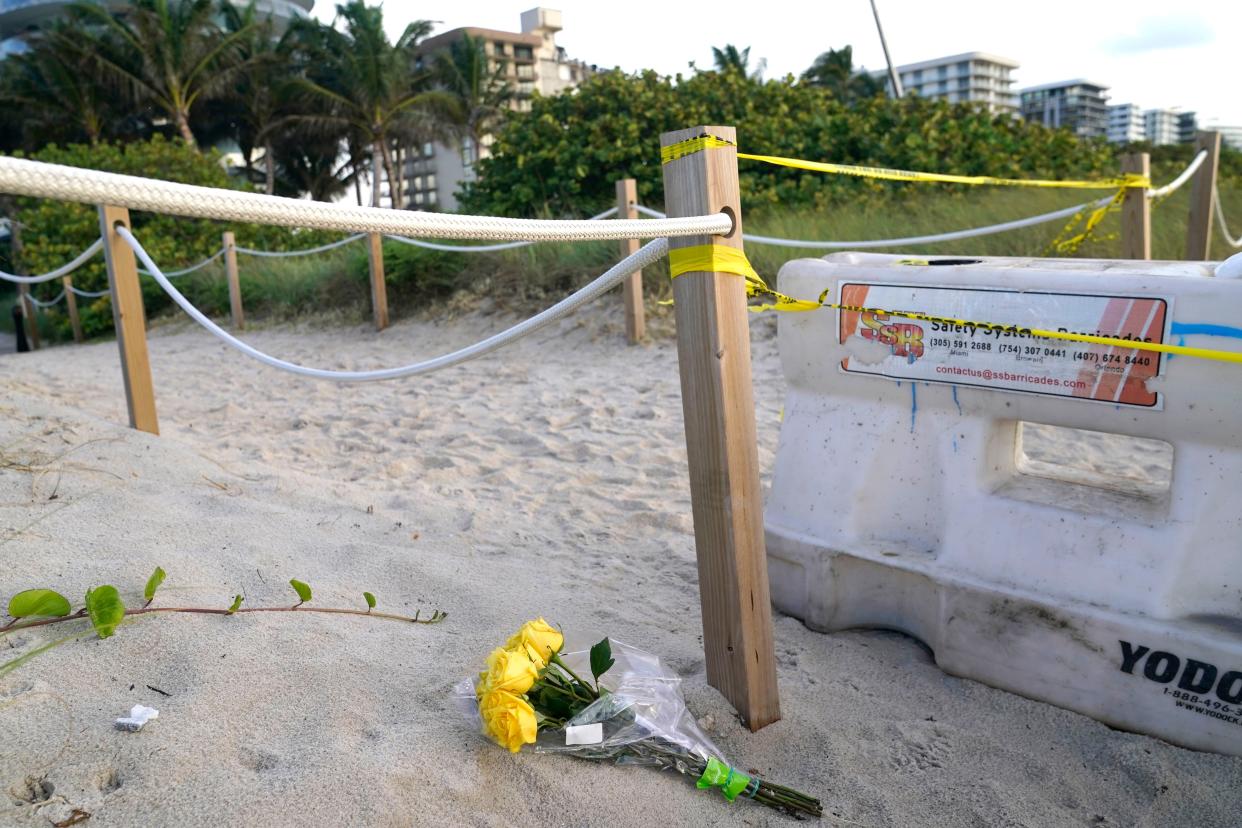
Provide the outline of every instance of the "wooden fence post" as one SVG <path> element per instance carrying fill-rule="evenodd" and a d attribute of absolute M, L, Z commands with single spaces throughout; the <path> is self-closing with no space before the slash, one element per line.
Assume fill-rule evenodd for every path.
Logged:
<path fill-rule="evenodd" d="M 1145 188 L 1131 187 L 1126 189 L 1122 206 L 1122 219 L 1121 236 L 1122 258 L 1128 259 L 1151 260 L 1151 233 L 1150 202 Z M 1146 177 L 1150 177 L 1150 158 L 1148 153 L 1134 153 L 1121 156 L 1121 169 L 1123 173 L 1135 173 Z"/>
<path fill-rule="evenodd" d="M 743 277 L 729 273 L 701 271 L 677 276 L 673 285 L 679 361 L 697 555 L 707 678 L 736 708 L 753 731 L 780 718 L 758 464 L 747 311 Z M 669 239 L 670 250 L 709 244 L 742 249 L 742 234 L 734 127 L 703 126 L 662 134 L 662 147 L 707 134 L 728 142 L 725 147 L 700 150 L 663 165 L 666 205 L 670 218 L 725 213 L 734 219 L 733 231 L 725 237 L 701 236 Z"/>
<path fill-rule="evenodd" d="M 237 330 L 244 330 L 244 319 L 234 233 L 230 231 L 224 231 L 222 238 L 231 312 L 232 326 Z"/>
<path fill-rule="evenodd" d="M 1195 175 L 1192 183 L 1187 233 L 1186 260 L 1204 261 L 1209 258 L 1212 233 L 1213 203 L 1213 190 L 1216 184 L 1221 146 L 1221 136 L 1219 132 L 1199 131 L 1196 136 L 1195 151 L 1207 150 L 1207 156 Z"/>
<path fill-rule="evenodd" d="M 41 342 L 38 328 L 37 311 L 31 299 L 29 285 L 22 283 L 18 283 L 18 294 L 21 310 L 21 318 L 27 333 L 27 338 L 32 350 L 37 350 L 41 348 Z"/>
<path fill-rule="evenodd" d="M 631 345 L 637 344 L 645 334 L 645 315 L 643 301 L 642 269 L 640 269 L 627 277 L 623 283 L 623 300 L 627 341 Z M 636 181 L 632 178 L 616 181 L 617 219 L 638 219 L 638 214 L 635 208 L 637 201 Z M 638 251 L 640 244 L 639 239 L 626 239 L 620 241 L 620 252 L 623 257 L 628 256 Z"/>
<path fill-rule="evenodd" d="M 377 233 L 369 233 L 368 238 L 369 272 L 370 276 L 373 313 L 376 329 L 382 332 L 389 324 L 389 319 L 383 258 L 382 235 Z"/>
<path fill-rule="evenodd" d="M 26 334 L 27 345 L 32 350 L 38 350 L 40 343 L 37 321 L 34 317 L 34 308 L 29 299 L 29 285 L 22 283 L 18 283 L 17 290 L 21 314 L 19 319 Z M 12 261 L 15 272 L 21 274 L 24 255 L 24 249 L 22 239 L 22 224 L 15 219 L 10 222 Z M 18 323 L 18 316 L 13 320 Z"/>
<path fill-rule="evenodd" d="M 117 225 L 130 227 L 128 209 L 101 204 L 99 208 L 101 234 L 104 240 L 104 249 L 116 332 L 131 427 L 154 434 L 159 432 L 145 332 L 145 319 L 143 302 L 134 253 L 126 241 L 119 236 L 115 229 Z"/>
<path fill-rule="evenodd" d="M 79 314 L 77 303 L 77 297 L 73 290 L 72 277 L 66 276 L 62 278 L 67 308 L 75 342 L 81 344 L 84 340 L 84 336 Z"/>

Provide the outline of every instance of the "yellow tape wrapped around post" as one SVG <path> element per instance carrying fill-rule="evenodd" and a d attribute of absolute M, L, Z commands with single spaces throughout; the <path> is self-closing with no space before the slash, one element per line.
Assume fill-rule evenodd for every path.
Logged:
<path fill-rule="evenodd" d="M 679 358 L 704 635 L 703 641 L 708 681 L 730 701 L 753 731 L 780 718 L 757 450 L 745 284 L 724 267 L 725 259 L 744 262 L 734 128 L 705 126 L 661 135 L 666 205 L 670 218 L 725 213 L 733 219 L 733 230 L 725 237 L 698 236 L 669 239 L 670 257 L 682 267 L 688 262 L 703 269 L 684 269 L 673 283 Z M 687 140 L 702 148 L 691 151 Z"/>

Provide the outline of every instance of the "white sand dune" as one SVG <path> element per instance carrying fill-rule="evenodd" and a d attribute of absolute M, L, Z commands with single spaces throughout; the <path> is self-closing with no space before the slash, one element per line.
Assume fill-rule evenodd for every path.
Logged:
<path fill-rule="evenodd" d="M 243 590 L 249 605 L 292 603 L 291 576 L 310 582 L 319 605 L 360 605 L 367 589 L 390 611 L 447 610 L 448 621 L 428 627 L 328 615 L 181 616 L 136 620 L 106 642 L 87 635 L 42 654 L 0 680 L 0 825 L 47 826 L 86 811 L 90 825 L 517 825 L 784 824 L 786 820 L 750 803 L 728 803 L 669 774 L 524 753 L 514 757 L 469 732 L 452 707 L 450 688 L 523 620 L 541 613 L 586 640 L 607 633 L 660 654 L 684 677 L 689 706 L 724 752 L 739 765 L 822 797 L 828 826 L 1236 826 L 1242 817 L 1242 760 L 1195 752 L 1106 727 L 1086 717 L 941 673 L 921 644 L 897 634 L 863 631 L 822 636 L 779 616 L 776 631 L 784 719 L 754 735 L 744 729 L 705 677 L 674 343 L 625 348 L 616 325 L 596 309 L 497 355 L 422 379 L 354 387 L 301 380 L 247 361 L 198 331 L 165 325 L 150 336 L 162 438 L 127 430 L 115 345 L 67 347 L 0 359 L 0 596 L 41 585 L 78 597 L 91 585 L 114 582 L 132 604 L 155 564 L 169 571 L 159 602 L 221 606 Z M 508 320 L 472 315 L 452 323 L 404 322 L 385 332 L 309 325 L 248 333 L 260 349 L 319 366 L 379 367 L 438 353 L 501 327 Z M 761 465 L 771 470 L 783 389 L 770 322 L 754 329 Z M 0 638 L 0 663 L 55 639 L 55 628 Z M 137 702 L 157 707 L 161 716 L 140 733 L 121 733 L 111 723 Z"/>

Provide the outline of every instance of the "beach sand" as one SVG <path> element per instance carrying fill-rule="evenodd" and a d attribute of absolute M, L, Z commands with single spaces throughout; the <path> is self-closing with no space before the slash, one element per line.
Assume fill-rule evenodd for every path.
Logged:
<path fill-rule="evenodd" d="M 525 619 L 543 614 L 586 644 L 606 634 L 657 653 L 683 677 L 688 706 L 726 756 L 739 766 L 821 797 L 827 826 L 1237 826 L 1242 818 L 1242 760 L 1195 752 L 1113 729 L 1080 715 L 940 672 L 922 644 L 893 632 L 859 631 L 822 635 L 778 614 L 775 629 L 784 719 L 752 735 L 705 679 L 676 354 L 672 340 L 625 348 L 612 304 L 571 318 L 497 355 L 421 379 L 355 386 L 303 380 L 260 366 L 181 323 L 156 327 L 149 342 L 163 437 L 128 430 L 115 344 L 63 347 L 0 359 L 0 596 L 43 585 L 79 599 L 89 586 L 113 582 L 132 606 L 156 564 L 169 573 L 156 603 L 224 607 L 240 591 L 250 606 L 294 603 L 289 578 L 308 581 L 320 606 L 360 606 L 366 589 L 390 612 L 446 610 L 448 620 L 432 627 L 333 615 L 168 616 L 135 620 L 104 642 L 69 624 L 0 638 L 1 663 L 73 631 L 83 633 L 0 678 L 0 825 L 47 826 L 88 812 L 89 826 L 296 825 L 781 825 L 791 821 L 748 802 L 729 803 L 673 775 L 524 752 L 514 757 L 473 733 L 455 710 L 450 689 Z M 505 326 L 510 318 L 475 313 L 450 322 L 405 321 L 384 332 L 314 323 L 248 332 L 247 340 L 276 355 L 325 367 L 381 367 L 442 352 Z M 759 320 L 753 334 L 761 467 L 771 471 L 784 392 L 771 322 Z M 137 734 L 115 730 L 112 721 L 138 702 L 160 709 L 159 718 Z"/>

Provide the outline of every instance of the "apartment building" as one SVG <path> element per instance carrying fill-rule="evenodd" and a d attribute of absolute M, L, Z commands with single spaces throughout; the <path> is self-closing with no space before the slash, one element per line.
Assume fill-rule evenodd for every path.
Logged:
<path fill-rule="evenodd" d="M 1220 133 L 1222 138 L 1222 144 L 1235 150 L 1242 151 L 1242 126 L 1231 126 L 1214 123 L 1203 124 L 1202 129 L 1209 131 L 1215 131 Z"/>
<path fill-rule="evenodd" d="M 65 0 L 0 0 L 0 58 L 6 55 L 23 51 L 26 47 L 25 40 L 29 33 L 50 22 L 67 17 L 73 5 Z M 315 0 L 256 0 L 257 9 L 261 15 L 268 14 L 282 27 L 292 20 L 306 18 L 313 7 Z M 123 12 L 131 4 L 126 0 L 96 0 L 100 4 L 114 12 Z M 233 0 L 238 6 L 246 5 L 245 0 Z"/>
<path fill-rule="evenodd" d="M 1107 108 L 1108 117 L 1107 140 L 1112 143 L 1126 144 L 1144 141 L 1146 136 L 1145 120 L 1142 112 L 1136 104 L 1126 103 L 1125 104 L 1111 105 Z"/>
<path fill-rule="evenodd" d="M 1011 89 L 1013 83 L 1012 74 L 1020 65 L 1018 61 L 984 52 L 970 52 L 900 66 L 896 68 L 905 94 L 916 94 L 922 97 L 945 100 L 951 103 L 977 103 L 988 107 L 991 111 L 1010 113 L 1017 111 L 1017 99 Z M 875 77 L 884 80 L 890 95 L 892 91 L 887 71 L 873 72 Z"/>
<path fill-rule="evenodd" d="M 1151 109 L 1144 112 L 1146 140 L 1154 146 L 1172 145 L 1180 142 L 1179 115 L 1178 111 L 1167 109 Z"/>
<path fill-rule="evenodd" d="M 530 110 L 532 94 L 552 95 L 578 85 L 595 71 L 594 67 L 568 57 L 564 49 L 556 44 L 556 34 L 562 30 L 561 11 L 537 7 L 521 14 L 521 32 L 509 32 L 473 27 L 458 28 L 428 39 L 418 46 L 419 59 L 426 61 L 468 36 L 483 42 L 493 70 L 502 67 L 505 78 L 516 94 L 510 105 L 517 111 Z M 484 136 L 479 147 L 472 146 L 469 141 L 443 143 L 430 141 L 402 161 L 406 208 L 455 211 L 458 207 L 456 193 L 462 182 L 474 180 L 476 163 L 489 155 L 491 136 Z M 385 181 L 382 194 L 385 203 L 392 204 Z"/>
<path fill-rule="evenodd" d="M 1178 143 L 1194 143 L 1199 127 L 1197 116 L 1195 112 L 1180 112 L 1178 115 Z"/>
<path fill-rule="evenodd" d="M 1107 99 L 1108 86 L 1080 78 L 1071 80 L 1035 86 L 1020 90 L 1020 111 L 1024 119 L 1041 123 L 1051 128 L 1064 128 L 1083 138 L 1107 137 L 1109 122 Z"/>

